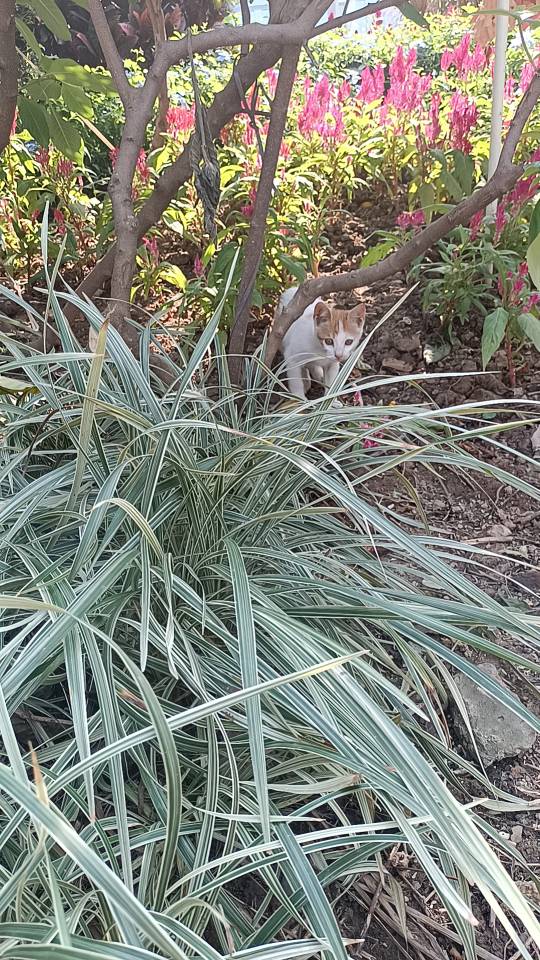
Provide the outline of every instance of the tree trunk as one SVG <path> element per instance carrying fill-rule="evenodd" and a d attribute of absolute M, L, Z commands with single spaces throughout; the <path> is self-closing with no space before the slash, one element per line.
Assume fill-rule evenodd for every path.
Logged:
<path fill-rule="evenodd" d="M 15 7 L 15 0 L 0 0 L 0 154 L 9 142 L 16 112 L 18 89 L 18 56 L 16 46 Z"/>
<path fill-rule="evenodd" d="M 253 292 L 264 246 L 268 212 L 272 196 L 276 171 L 300 52 L 300 47 L 288 49 L 283 56 L 273 103 L 261 170 L 249 233 L 246 243 L 242 277 L 237 302 L 235 321 L 229 341 L 228 358 L 231 381 L 238 386 L 241 380 L 242 360 L 249 321 Z"/>

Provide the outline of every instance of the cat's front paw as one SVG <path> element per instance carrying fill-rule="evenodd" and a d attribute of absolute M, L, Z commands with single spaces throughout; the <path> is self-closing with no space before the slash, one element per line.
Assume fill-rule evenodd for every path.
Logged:
<path fill-rule="evenodd" d="M 333 408 L 342 408 L 344 405 L 340 400 L 334 399 L 331 404 L 332 409 Z"/>

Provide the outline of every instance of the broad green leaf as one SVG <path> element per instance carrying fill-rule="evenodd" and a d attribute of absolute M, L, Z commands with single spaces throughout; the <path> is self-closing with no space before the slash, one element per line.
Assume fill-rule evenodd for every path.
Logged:
<path fill-rule="evenodd" d="M 462 189 L 464 195 L 469 195 L 472 191 L 475 166 L 473 158 L 459 150 L 453 150 L 452 155 L 454 160 L 455 174 L 458 181 Z"/>
<path fill-rule="evenodd" d="M 464 192 L 461 185 L 453 174 L 446 170 L 442 170 L 440 177 L 452 200 L 458 202 L 463 198 Z"/>
<path fill-rule="evenodd" d="M 50 141 L 47 113 L 41 104 L 36 101 L 30 100 L 23 96 L 19 96 L 18 101 L 18 107 L 20 119 L 23 126 L 39 144 L 46 147 Z"/>
<path fill-rule="evenodd" d="M 32 31 L 26 23 L 21 19 L 17 17 L 15 22 L 17 29 L 24 39 L 25 42 L 28 49 L 32 51 L 39 62 L 42 56 L 42 50 Z"/>
<path fill-rule="evenodd" d="M 56 101 L 60 97 L 61 91 L 61 85 L 54 77 L 45 75 L 39 78 L 28 82 L 25 89 L 29 99 L 38 101 L 49 104 L 51 100 Z"/>
<path fill-rule="evenodd" d="M 361 259 L 359 266 L 362 268 L 373 265 L 378 262 L 394 249 L 397 243 L 397 239 L 389 238 L 371 247 Z"/>
<path fill-rule="evenodd" d="M 94 115 L 94 110 L 92 101 L 81 86 L 61 82 L 61 95 L 65 106 L 71 113 L 91 119 Z"/>
<path fill-rule="evenodd" d="M 518 316 L 517 323 L 525 335 L 534 345 L 540 352 L 540 319 L 536 316 L 530 313 L 525 313 Z"/>
<path fill-rule="evenodd" d="M 79 161 L 82 154 L 82 139 L 76 125 L 71 121 L 66 120 L 61 113 L 50 108 L 47 112 L 47 117 L 50 135 L 51 140 L 56 148 L 65 156 L 74 161 Z"/>
<path fill-rule="evenodd" d="M 63 14 L 54 0 L 20 0 L 21 5 L 31 9 L 36 15 L 58 40 L 67 41 L 71 40 L 71 33 L 67 22 Z"/>
<path fill-rule="evenodd" d="M 540 291 L 540 233 L 538 233 L 528 248 L 526 257 L 530 276 L 536 288 Z"/>
<path fill-rule="evenodd" d="M 161 273 L 162 279 L 166 282 L 180 290 L 184 290 L 187 283 L 187 279 L 181 268 L 173 264 L 168 264 L 162 268 Z"/>
<path fill-rule="evenodd" d="M 416 7 L 410 0 L 404 0 L 404 2 L 400 3 L 400 10 L 405 17 L 422 27 L 429 30 L 429 23 Z"/>
<path fill-rule="evenodd" d="M 536 203 L 532 211 L 529 226 L 528 241 L 530 246 L 540 233 L 540 198 Z"/>
<path fill-rule="evenodd" d="M 501 344 L 504 338 L 508 320 L 508 313 L 504 308 L 498 307 L 485 317 L 483 326 L 481 344 L 482 360 L 483 368 L 486 368 L 490 360 Z"/>
<path fill-rule="evenodd" d="M 426 221 L 427 223 L 431 222 L 436 194 L 435 188 L 433 184 L 428 182 L 424 182 L 419 186 L 418 194 L 421 206 L 424 212 Z"/>
<path fill-rule="evenodd" d="M 69 58 L 57 58 L 43 57 L 41 63 L 42 68 L 51 76 L 64 83 L 81 87 L 82 90 L 105 94 L 114 94 L 115 90 L 110 75 L 95 68 L 85 68 Z"/>

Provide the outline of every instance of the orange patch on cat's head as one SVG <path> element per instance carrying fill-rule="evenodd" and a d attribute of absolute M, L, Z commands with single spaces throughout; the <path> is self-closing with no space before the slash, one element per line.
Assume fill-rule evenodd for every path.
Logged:
<path fill-rule="evenodd" d="M 321 301 L 316 304 L 314 310 L 314 317 L 317 336 L 321 339 L 329 338 L 334 339 L 340 330 L 357 339 L 361 336 L 365 322 L 366 316 L 365 304 L 360 304 L 349 310 L 339 308 Z"/>

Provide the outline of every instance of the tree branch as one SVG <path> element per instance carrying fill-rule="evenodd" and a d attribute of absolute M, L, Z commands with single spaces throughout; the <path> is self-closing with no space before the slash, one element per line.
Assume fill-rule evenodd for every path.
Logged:
<path fill-rule="evenodd" d="M 152 150 L 156 149 L 161 145 L 163 133 L 167 130 L 167 115 L 169 108 L 169 101 L 167 80 L 167 76 L 165 73 L 158 96 L 158 113 L 151 148 Z M 155 47 L 155 51 L 158 51 L 167 40 L 167 35 L 164 15 L 161 0 L 147 0 L 147 8 L 151 21 Z"/>
<path fill-rule="evenodd" d="M 399 0 L 373 0 L 360 8 L 352 11 L 342 16 L 326 22 L 317 26 L 310 35 L 312 39 L 331 30 L 336 30 L 349 23 L 389 8 L 394 7 L 400 9 L 400 4 Z"/>
<path fill-rule="evenodd" d="M 250 315 L 252 297 L 264 245 L 268 213 L 274 186 L 274 182 L 288 111 L 292 89 L 294 84 L 301 47 L 297 46 L 286 51 L 283 57 L 273 102 L 262 164 L 248 237 L 246 242 L 243 269 L 237 303 L 235 321 L 231 333 L 228 352 L 231 381 L 238 384 L 240 381 L 242 358 Z"/>
<path fill-rule="evenodd" d="M 528 119 L 540 96 L 540 73 L 534 79 L 520 102 L 509 128 L 496 170 L 486 184 L 414 236 L 396 251 L 373 265 L 342 273 L 323 276 L 307 281 L 300 285 L 289 306 L 275 320 L 268 339 L 265 360 L 266 365 L 270 366 L 281 345 L 283 337 L 292 324 L 315 299 L 336 292 L 348 291 L 385 280 L 407 267 L 419 256 L 425 253 L 455 227 L 469 222 L 472 216 L 509 191 L 523 173 L 524 163 L 514 164 L 513 157 Z"/>
<path fill-rule="evenodd" d="M 18 91 L 18 59 L 16 45 L 15 16 L 15 0 L 1 0 L 0 5 L 0 154 L 9 142 L 12 128 L 15 117 Z"/>
<path fill-rule="evenodd" d="M 261 38 L 280 38 L 289 44 L 293 29 L 297 33 L 298 20 L 293 23 L 264 25 L 252 24 L 238 28 L 222 27 L 194 35 L 192 39 L 194 53 L 201 53 L 217 47 L 246 43 L 256 43 L 252 50 L 241 59 L 235 69 L 235 75 L 215 98 L 207 113 L 207 117 L 212 136 L 217 137 L 222 129 L 242 108 L 239 89 L 244 93 L 265 70 L 275 65 L 283 53 L 283 44 L 257 42 Z M 160 50 L 148 72 L 143 89 L 132 92 L 137 94 L 136 108 L 126 118 L 126 126 L 122 140 L 140 143 L 152 113 L 153 107 L 169 65 L 170 51 L 174 51 L 173 63 L 188 56 L 187 37 L 177 41 L 167 41 Z M 138 241 L 158 221 L 182 185 L 191 178 L 190 151 L 192 142 L 190 138 L 179 158 L 162 172 L 151 195 L 144 204 L 137 217 L 137 231 Z M 116 241 L 103 257 L 86 276 L 77 289 L 78 294 L 92 298 L 108 281 L 111 277 L 118 249 Z M 316 0 L 309 5 L 310 17 L 303 10 L 301 34 L 306 30 L 310 36 L 321 14 L 328 5 L 329 0 Z M 392 5 L 386 0 L 376 0 L 357 12 L 360 18 Z M 293 17 L 300 5 L 298 1 L 286 0 L 283 10 L 283 17 Z M 119 157 L 118 166 L 125 177 L 129 174 L 128 165 Z M 130 166 L 136 163 L 136 155 L 132 149 Z M 89 0 L 94 5 L 98 3 L 102 11 L 100 0 Z M 67 313 L 73 317 L 74 311 L 68 306 Z"/>
<path fill-rule="evenodd" d="M 88 10 L 105 59 L 106 65 L 110 72 L 117 91 L 126 110 L 138 92 L 130 85 L 125 72 L 123 62 L 116 45 L 103 8 L 101 0 L 88 0 Z"/>

